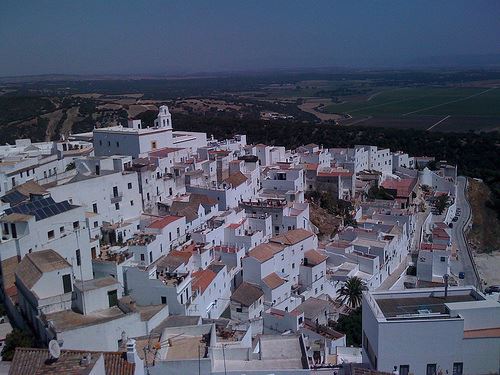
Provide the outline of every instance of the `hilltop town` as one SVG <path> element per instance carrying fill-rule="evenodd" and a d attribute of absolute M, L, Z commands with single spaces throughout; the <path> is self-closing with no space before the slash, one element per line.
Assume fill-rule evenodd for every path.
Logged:
<path fill-rule="evenodd" d="M 243 133 L 219 140 L 202 132 L 174 130 L 170 109 L 162 104 L 152 125 L 133 118 L 124 123 L 66 136 L 60 141 L 36 142 L 24 138 L 0 147 L 0 294 L 9 322 L 1 323 L 29 333 L 33 345 L 14 350 L 10 372 L 25 375 L 27 367 L 44 373 L 65 374 L 71 366 L 97 374 L 382 374 L 387 373 L 412 374 L 484 374 L 497 372 L 500 346 L 500 304 L 496 292 L 484 288 L 469 249 L 465 231 L 471 224 L 471 210 L 465 195 L 467 180 L 457 174 L 457 167 L 443 160 L 370 145 L 357 145 L 351 148 L 331 148 L 311 143 L 292 149 L 277 145 L 252 144 Z M 353 331 L 356 319 L 362 323 Z"/>

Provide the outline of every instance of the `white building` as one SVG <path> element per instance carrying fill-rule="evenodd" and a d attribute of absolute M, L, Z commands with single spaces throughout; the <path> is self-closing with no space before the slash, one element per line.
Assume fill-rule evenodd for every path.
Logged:
<path fill-rule="evenodd" d="M 173 147 L 188 148 L 195 151 L 198 147 L 206 146 L 206 134 L 204 133 L 173 131 L 171 116 L 167 106 L 161 106 L 153 127 L 148 128 L 142 126 L 141 120 L 129 120 L 127 127 L 117 126 L 94 129 L 93 136 L 94 151 L 96 156 L 127 155 L 131 156 L 135 158 L 147 156 L 149 152 L 169 147 Z"/>
<path fill-rule="evenodd" d="M 403 291 L 365 292 L 363 298 L 362 320 L 363 332 L 363 362 L 370 364 L 373 369 L 389 372 L 396 370 L 401 374 L 484 374 L 499 373 L 500 335 L 500 302 L 486 298 L 472 287 L 457 287 L 449 289 L 446 296 L 444 288 L 415 289 Z"/>

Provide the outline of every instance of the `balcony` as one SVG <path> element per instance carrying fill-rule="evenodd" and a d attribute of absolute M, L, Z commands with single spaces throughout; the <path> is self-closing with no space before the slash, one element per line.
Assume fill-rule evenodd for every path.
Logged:
<path fill-rule="evenodd" d="M 118 203 L 122 201 L 123 195 L 123 193 L 121 192 L 116 193 L 118 194 L 113 194 L 110 196 L 110 200 L 112 204 Z"/>

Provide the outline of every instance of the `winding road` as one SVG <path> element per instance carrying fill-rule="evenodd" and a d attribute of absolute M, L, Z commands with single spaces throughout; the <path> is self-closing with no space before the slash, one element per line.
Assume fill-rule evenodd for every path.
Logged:
<path fill-rule="evenodd" d="M 471 220 L 471 209 L 466 197 L 467 182 L 465 177 L 459 176 L 457 180 L 457 208 L 461 208 L 461 214 L 458 219 L 454 224 L 452 231 L 452 239 L 457 244 L 459 261 L 452 261 L 450 265 L 452 274 L 458 276 L 459 272 L 464 272 L 465 276 L 464 281 L 464 285 L 472 285 L 481 288 L 480 280 L 476 270 L 471 251 L 467 245 L 465 235 L 464 233 Z"/>

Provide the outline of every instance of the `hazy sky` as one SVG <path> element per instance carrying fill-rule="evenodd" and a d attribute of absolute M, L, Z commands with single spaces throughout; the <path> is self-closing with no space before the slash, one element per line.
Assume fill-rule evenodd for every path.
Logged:
<path fill-rule="evenodd" d="M 345 66 L 391 66 L 431 56 L 500 53 L 500 1 L 466 0 L 397 1 L 315 0 L 256 1 L 218 0 L 194 1 L 87 0 L 45 1 L 0 0 L 0 76 L 57 73 L 77 74 L 128 73 L 171 73 L 298 67 Z"/>

